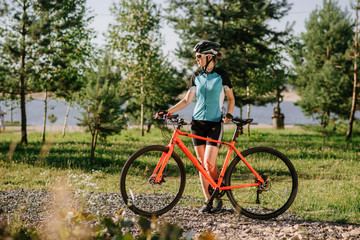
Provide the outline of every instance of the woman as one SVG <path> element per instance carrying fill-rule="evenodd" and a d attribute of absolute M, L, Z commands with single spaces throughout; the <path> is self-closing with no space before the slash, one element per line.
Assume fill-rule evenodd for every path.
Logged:
<path fill-rule="evenodd" d="M 217 61 L 222 55 L 220 51 L 220 44 L 214 42 L 202 40 L 194 48 L 197 65 L 203 69 L 195 72 L 192 76 L 188 86 L 188 91 L 184 98 L 175 105 L 166 111 L 161 111 L 157 113 L 156 118 L 165 113 L 174 113 L 188 106 L 196 95 L 197 100 L 192 119 L 191 133 L 196 135 L 221 141 L 223 134 L 222 120 L 227 123 L 232 119 L 232 113 L 235 105 L 235 101 L 230 80 L 227 73 L 223 70 L 215 67 Z M 216 166 L 216 161 L 219 149 L 219 144 L 203 140 L 193 139 L 193 142 L 196 154 L 199 160 L 213 179 L 217 180 L 219 176 L 219 171 Z M 222 199 L 215 199 L 215 207 L 210 205 L 204 205 L 199 212 L 208 212 L 213 213 L 221 211 L 222 203 Z M 204 195 L 207 201 L 211 197 L 208 191 L 209 183 L 200 173 L 200 179 Z M 227 98 L 227 112 L 224 119 L 222 115 L 222 107 L 225 94 Z"/>

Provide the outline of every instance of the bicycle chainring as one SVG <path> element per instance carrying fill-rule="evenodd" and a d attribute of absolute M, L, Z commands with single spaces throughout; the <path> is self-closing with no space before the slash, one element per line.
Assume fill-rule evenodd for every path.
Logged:
<path fill-rule="evenodd" d="M 226 190 L 223 190 L 219 192 L 217 197 L 220 198 L 224 196 L 226 192 Z M 214 189 L 210 184 L 208 187 L 208 191 L 210 195 L 212 195 L 214 191 Z M 224 184 L 224 182 L 222 182 L 221 187 L 222 187 L 226 186 Z"/>

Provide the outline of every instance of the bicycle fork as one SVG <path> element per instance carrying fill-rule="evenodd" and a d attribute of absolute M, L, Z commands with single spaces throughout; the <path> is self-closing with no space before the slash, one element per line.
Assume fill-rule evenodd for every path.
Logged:
<path fill-rule="evenodd" d="M 171 156 L 174 149 L 174 144 L 169 144 L 168 149 L 169 149 L 166 153 L 164 152 L 161 157 L 150 178 L 153 182 L 154 184 L 161 183 L 163 180 L 163 172 Z"/>

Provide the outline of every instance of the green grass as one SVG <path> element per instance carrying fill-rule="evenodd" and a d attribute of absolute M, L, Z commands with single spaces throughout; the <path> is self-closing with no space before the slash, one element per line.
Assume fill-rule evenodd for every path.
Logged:
<path fill-rule="evenodd" d="M 12 123 L 9 121 L 5 121 L 5 126 L 21 126 L 20 122 L 19 121 L 15 121 Z"/>
<path fill-rule="evenodd" d="M 4 191 L 17 188 L 32 189 L 50 188 L 58 179 L 62 179 L 74 190 L 101 192 L 119 192 L 119 179 L 121 168 L 130 155 L 141 147 L 154 144 L 167 145 L 169 141 L 162 137 L 159 129 L 154 129 L 144 137 L 140 136 L 140 130 L 134 129 L 121 132 L 121 134 L 109 137 L 106 142 L 99 142 L 96 151 L 96 164 L 89 165 L 91 135 L 87 133 L 68 133 L 63 139 L 60 133 L 48 133 L 47 138 L 48 142 L 44 144 L 40 141 L 41 133 L 32 133 L 28 135 L 29 144 L 25 146 L 18 144 L 20 137 L 19 133 L 11 132 L 0 133 L 0 190 Z M 299 129 L 289 129 L 278 131 L 267 129 L 253 130 L 250 139 L 245 134 L 240 137 L 236 145 L 240 151 L 256 146 L 267 146 L 277 149 L 285 154 L 293 163 L 299 175 L 299 189 L 297 197 L 290 211 L 306 219 L 314 220 L 356 223 L 360 224 L 360 136 L 358 128 L 354 133 L 351 141 L 345 141 L 344 128 L 339 128 L 337 132 L 326 138 L 309 126 Z M 187 173 L 185 196 L 195 196 L 202 197 L 197 170 L 177 148 L 177 153 L 184 162 Z M 221 165 L 226 153 L 227 149 L 223 146 L 220 150 L 218 164 Z M 232 136 L 232 130 L 225 131 L 224 140 L 229 140 Z M 191 138 L 183 138 L 186 145 L 192 150 Z"/>

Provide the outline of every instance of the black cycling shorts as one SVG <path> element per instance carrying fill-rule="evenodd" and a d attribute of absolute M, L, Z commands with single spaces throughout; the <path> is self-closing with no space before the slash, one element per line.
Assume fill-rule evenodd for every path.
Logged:
<path fill-rule="evenodd" d="M 223 135 L 223 126 L 221 122 L 215 122 L 198 120 L 194 120 L 192 121 L 191 132 L 192 134 L 207 138 L 213 139 L 218 141 L 222 141 Z M 194 146 L 204 145 L 206 144 L 207 145 L 220 146 L 220 144 L 213 142 L 198 139 L 192 138 Z"/>

